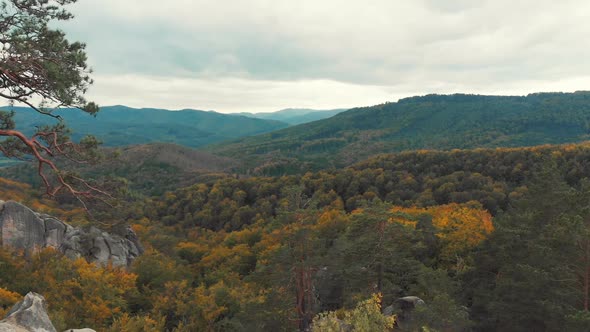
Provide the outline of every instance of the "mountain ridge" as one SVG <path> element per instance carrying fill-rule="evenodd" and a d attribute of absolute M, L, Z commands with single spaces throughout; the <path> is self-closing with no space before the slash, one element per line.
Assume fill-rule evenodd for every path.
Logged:
<path fill-rule="evenodd" d="M 255 136 L 212 145 L 206 149 L 220 155 L 230 155 L 244 162 L 246 171 L 257 174 L 274 175 L 305 172 L 325 168 L 346 166 L 376 154 L 421 149 L 449 150 L 482 147 L 511 147 L 566 143 L 583 141 L 590 138 L 590 92 L 580 91 L 573 93 L 537 93 L 524 96 L 494 96 L 459 94 L 447 95 L 430 95 L 405 98 L 398 101 L 367 107 L 355 108 L 338 114 L 330 118 L 291 127 Z"/>
<path fill-rule="evenodd" d="M 323 110 L 304 108 L 288 108 L 273 112 L 250 113 L 246 112 L 236 114 L 263 119 L 274 120 L 285 122 L 291 125 L 296 125 L 315 121 L 331 117 L 347 110 L 346 108 Z"/>
<path fill-rule="evenodd" d="M 111 147 L 101 149 L 107 160 L 94 164 L 78 164 L 65 162 L 64 166 L 79 173 L 86 178 L 99 179 L 105 177 L 117 177 L 126 178 L 129 189 L 148 195 L 161 195 L 164 191 L 194 184 L 199 181 L 206 181 L 230 174 L 237 165 L 235 161 L 230 158 L 216 156 L 206 152 L 171 143 L 150 143 L 120 147 Z M 42 186 L 34 164 L 28 163 L 22 163 L 12 167 L 0 168 L 0 176 L 31 184 L 37 187 Z"/>
<path fill-rule="evenodd" d="M 156 142 L 176 143 L 190 147 L 197 147 L 225 140 L 267 132 L 287 127 L 288 124 L 279 121 L 249 118 L 244 116 L 238 117 L 210 111 L 204 111 L 188 109 L 174 111 L 152 108 L 144 108 L 138 109 L 125 106 L 104 106 L 95 117 L 75 109 L 63 109 L 57 110 L 53 113 L 61 116 L 73 132 L 73 138 L 77 140 L 86 135 L 94 135 L 107 146 L 118 146 Z M 23 107 L 1 107 L 0 110 L 8 111 L 15 110 L 14 120 L 18 129 L 30 134 L 36 126 L 57 123 L 56 119 L 40 114 L 29 108 Z"/>

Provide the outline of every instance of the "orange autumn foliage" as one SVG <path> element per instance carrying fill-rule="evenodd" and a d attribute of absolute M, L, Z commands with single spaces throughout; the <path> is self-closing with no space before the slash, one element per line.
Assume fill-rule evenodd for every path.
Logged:
<path fill-rule="evenodd" d="M 5 316 L 14 304 L 16 304 L 22 297 L 21 295 L 15 292 L 13 292 L 7 289 L 3 288 L 0 287 L 0 317 L 5 317 Z"/>
<path fill-rule="evenodd" d="M 441 256 L 446 259 L 452 259 L 456 256 L 461 254 L 476 246 L 494 231 L 491 214 L 482 208 L 480 204 L 475 202 L 471 202 L 466 204 L 460 204 L 454 203 L 443 205 L 424 208 L 414 207 L 407 208 L 399 207 L 394 207 L 390 210 L 395 214 L 390 219 L 391 222 L 395 222 L 415 228 L 417 224 L 419 215 L 425 215 L 430 216 L 434 227 L 438 230 L 436 236 L 442 241 L 443 245 Z"/>
<path fill-rule="evenodd" d="M 39 212 L 47 213 L 67 222 L 73 222 L 78 224 L 82 223 L 86 223 L 87 215 L 84 209 L 80 207 L 65 210 L 58 207 L 56 201 L 43 197 L 34 189 L 29 185 L 0 177 L 0 200 L 8 201 L 10 200 L 22 203 L 34 211 Z"/>
<path fill-rule="evenodd" d="M 47 301 L 54 324 L 62 322 L 61 328 L 72 326 L 91 326 L 99 328 L 108 326 L 113 320 L 127 310 L 126 295 L 134 290 L 137 276 L 134 274 L 118 268 L 97 266 L 82 259 L 72 261 L 49 247 L 33 257 L 30 268 L 30 276 L 35 282 L 31 290 L 43 294 Z"/>

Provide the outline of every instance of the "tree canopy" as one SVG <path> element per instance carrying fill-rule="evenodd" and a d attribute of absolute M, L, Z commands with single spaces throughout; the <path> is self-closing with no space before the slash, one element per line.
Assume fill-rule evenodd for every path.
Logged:
<path fill-rule="evenodd" d="M 69 192 L 79 198 L 89 197 L 100 190 L 72 174 L 61 171 L 54 161 L 61 157 L 80 163 L 87 162 L 89 158 L 96 157 L 94 151 L 98 144 L 97 140 L 89 136 L 76 143 L 70 140 L 69 131 L 59 116 L 53 113 L 60 108 L 75 108 L 93 115 L 99 111 L 96 103 L 87 101 L 84 96 L 92 81 L 85 51 L 85 43 L 67 41 L 64 32 L 51 26 L 55 21 L 68 21 L 74 16 L 63 7 L 76 2 L 76 0 L 2 0 L 0 4 L 0 97 L 4 98 L 10 105 L 25 104 L 40 113 L 57 119 L 56 124 L 39 126 L 32 135 L 27 135 L 14 123 L 14 111 L 0 111 L 0 154 L 6 157 L 35 161 L 38 166 L 38 172 L 50 197 L 62 192 Z"/>

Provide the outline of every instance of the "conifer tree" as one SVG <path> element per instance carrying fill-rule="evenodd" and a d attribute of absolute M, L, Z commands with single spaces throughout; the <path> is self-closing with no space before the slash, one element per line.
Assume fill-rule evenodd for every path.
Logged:
<path fill-rule="evenodd" d="M 67 191 L 79 198 L 89 197 L 101 191 L 75 175 L 63 171 L 56 164 L 56 158 L 62 157 L 74 162 L 83 163 L 96 156 L 97 140 L 91 137 L 84 138 L 78 143 L 71 142 L 68 130 L 57 111 L 64 108 L 71 112 L 77 109 L 92 115 L 96 114 L 99 109 L 96 103 L 87 101 L 84 96 L 92 82 L 85 52 L 85 43 L 68 41 L 63 31 L 53 28 L 54 22 L 71 20 L 74 16 L 64 8 L 77 0 L 1 0 L 0 5 L 0 96 L 10 105 L 25 105 L 46 116 L 59 120 L 53 125 L 46 125 L 39 127 L 31 134 L 25 134 L 23 128 L 19 128 L 14 120 L 15 110 L 0 111 L 0 156 L 28 160 L 37 163 L 38 174 L 42 179 L 48 195 L 53 196 Z"/>

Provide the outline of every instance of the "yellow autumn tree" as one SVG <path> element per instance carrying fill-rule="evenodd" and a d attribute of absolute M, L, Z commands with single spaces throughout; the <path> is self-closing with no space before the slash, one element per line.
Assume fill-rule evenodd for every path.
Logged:
<path fill-rule="evenodd" d="M 97 329 L 108 326 L 127 309 L 126 295 L 136 291 L 136 275 L 121 269 L 108 266 L 103 267 L 87 262 L 83 259 L 72 261 L 49 247 L 33 257 L 30 268 L 30 278 L 35 281 L 31 285 L 31 290 L 44 295 L 48 303 L 50 317 L 58 330 L 74 326 L 91 326 Z"/>
<path fill-rule="evenodd" d="M 355 332 L 374 331 L 392 331 L 396 320 L 394 316 L 384 316 L 381 312 L 381 294 L 374 294 L 371 298 L 361 302 L 352 310 L 343 310 L 335 312 L 330 312 L 318 314 L 313 321 L 312 330 L 318 332 L 332 332 L 351 331 Z"/>
<path fill-rule="evenodd" d="M 463 253 L 474 247 L 484 240 L 494 229 L 492 221 L 492 216 L 479 205 L 462 205 L 454 203 L 435 207 L 429 209 L 433 216 L 432 223 L 441 231 L 437 235 L 442 239 L 445 245 L 442 251 L 442 256 L 446 258 L 451 258 L 457 254 Z"/>
<path fill-rule="evenodd" d="M 494 230 L 491 214 L 487 211 L 477 202 L 471 202 L 464 204 L 459 204 L 455 203 L 425 208 L 413 207 L 409 208 L 399 207 L 393 207 L 391 211 L 393 215 L 390 219 L 391 222 L 396 222 L 415 229 L 418 222 L 419 216 L 426 216 L 430 217 L 433 225 L 436 229 L 436 236 L 442 241 L 441 258 L 446 261 L 454 261 L 457 257 L 462 255 L 479 244 Z"/>
<path fill-rule="evenodd" d="M 3 288 L 0 287 L 0 319 L 4 318 L 5 316 L 15 303 L 16 304 L 22 297 L 21 295 L 15 292 L 13 292 L 7 289 Z"/>

